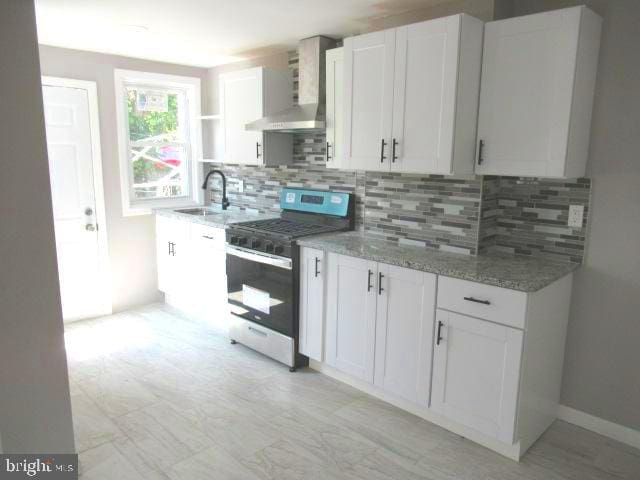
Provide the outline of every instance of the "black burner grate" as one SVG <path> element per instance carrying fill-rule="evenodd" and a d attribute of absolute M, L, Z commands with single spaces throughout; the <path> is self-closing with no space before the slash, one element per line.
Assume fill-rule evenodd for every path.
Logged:
<path fill-rule="evenodd" d="M 296 222 L 280 218 L 270 219 L 246 222 L 235 224 L 241 228 L 253 230 L 257 232 L 279 234 L 294 237 L 316 234 L 335 231 L 337 227 L 329 225 L 320 225 L 303 222 Z"/>

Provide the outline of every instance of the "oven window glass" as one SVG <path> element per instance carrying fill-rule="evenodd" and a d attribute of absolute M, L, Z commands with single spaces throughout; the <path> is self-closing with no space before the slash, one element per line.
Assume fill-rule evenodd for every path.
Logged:
<path fill-rule="evenodd" d="M 247 320 L 254 322 L 291 337 L 294 337 L 294 294 L 293 271 L 260 263 L 228 254 L 227 259 L 228 301 L 232 313 Z"/>

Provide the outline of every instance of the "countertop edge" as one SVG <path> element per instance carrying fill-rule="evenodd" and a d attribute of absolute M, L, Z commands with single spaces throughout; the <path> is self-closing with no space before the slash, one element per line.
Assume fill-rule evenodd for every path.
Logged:
<path fill-rule="evenodd" d="M 362 252 L 355 252 L 343 246 L 331 243 L 331 234 L 322 236 L 312 237 L 297 240 L 299 245 L 339 254 L 416 270 L 502 288 L 529 293 L 534 293 L 541 290 L 567 275 L 572 274 L 581 266 L 577 264 L 562 264 L 565 268 L 555 273 L 536 280 L 517 281 L 494 277 L 485 277 L 453 268 L 449 269 L 441 268 L 435 265 L 419 264 L 390 255 L 378 254 L 369 254 Z M 547 260 L 540 260 L 544 262 L 551 262 Z"/>

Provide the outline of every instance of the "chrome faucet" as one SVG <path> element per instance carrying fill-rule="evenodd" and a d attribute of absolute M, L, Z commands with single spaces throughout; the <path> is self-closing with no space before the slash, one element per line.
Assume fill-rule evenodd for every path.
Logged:
<path fill-rule="evenodd" d="M 222 179 L 222 203 L 221 201 L 222 210 L 226 210 L 230 204 L 227 197 L 226 192 L 226 178 L 223 172 L 215 169 L 208 172 L 206 176 L 203 184 L 201 189 L 207 190 L 208 184 L 209 179 L 211 175 L 216 173 L 220 175 Z"/>

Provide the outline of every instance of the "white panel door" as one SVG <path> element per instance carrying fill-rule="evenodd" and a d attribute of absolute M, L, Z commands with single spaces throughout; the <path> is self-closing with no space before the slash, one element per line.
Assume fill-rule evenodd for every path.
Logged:
<path fill-rule="evenodd" d="M 508 444 L 513 443 L 516 418 L 520 367 L 523 342 L 523 331 L 495 324 L 490 322 L 438 309 L 436 315 L 436 325 L 431 406 L 433 410 L 455 421 Z"/>
<path fill-rule="evenodd" d="M 65 321 L 103 315 L 111 312 L 111 288 L 106 271 L 106 243 L 103 231 L 107 225 L 97 225 L 97 206 L 94 182 L 92 137 L 88 90 L 44 84 L 43 95 L 50 177 L 63 317 Z"/>
<path fill-rule="evenodd" d="M 300 255 L 300 301 L 299 324 L 299 352 L 319 362 L 323 360 L 324 330 L 324 291 L 325 273 L 325 255 L 323 251 L 306 247 L 302 247 Z"/>
<path fill-rule="evenodd" d="M 412 402 L 428 407 L 431 376 L 432 344 L 435 312 L 436 282 L 436 275 L 379 263 L 378 268 L 378 294 L 376 327 L 375 384 L 387 391 Z"/>
<path fill-rule="evenodd" d="M 388 171 L 390 167 L 390 143 L 392 119 L 394 60 L 395 42 L 395 29 L 346 38 L 344 42 L 344 78 L 345 152 L 350 169 Z"/>
<path fill-rule="evenodd" d="M 263 151 L 263 132 L 246 131 L 245 124 L 263 117 L 263 68 L 254 68 L 220 75 L 220 103 L 222 118 L 223 142 L 223 159 L 224 163 L 245 164 L 261 164 Z"/>
<path fill-rule="evenodd" d="M 376 308 L 376 286 L 377 264 L 366 260 L 335 254 L 329 254 L 329 268 L 327 284 L 327 293 L 326 363 L 359 379 L 372 383 L 374 379 L 374 360 Z"/>
<path fill-rule="evenodd" d="M 344 143 L 343 139 L 344 131 L 344 75 L 343 48 L 327 50 L 326 55 L 326 163 L 328 168 L 348 168 L 344 156 Z"/>
<path fill-rule="evenodd" d="M 563 176 L 566 157 L 580 16 L 579 7 L 486 23 L 485 33 L 478 130 L 478 141 L 483 143 L 482 151 L 478 153 L 476 172 L 480 174 L 535 176 Z"/>
<path fill-rule="evenodd" d="M 449 174 L 452 170 L 453 148 L 460 27 L 461 16 L 457 15 L 402 27 L 396 29 L 396 38 L 393 125 L 391 152 L 391 170 L 404 172 Z"/>

